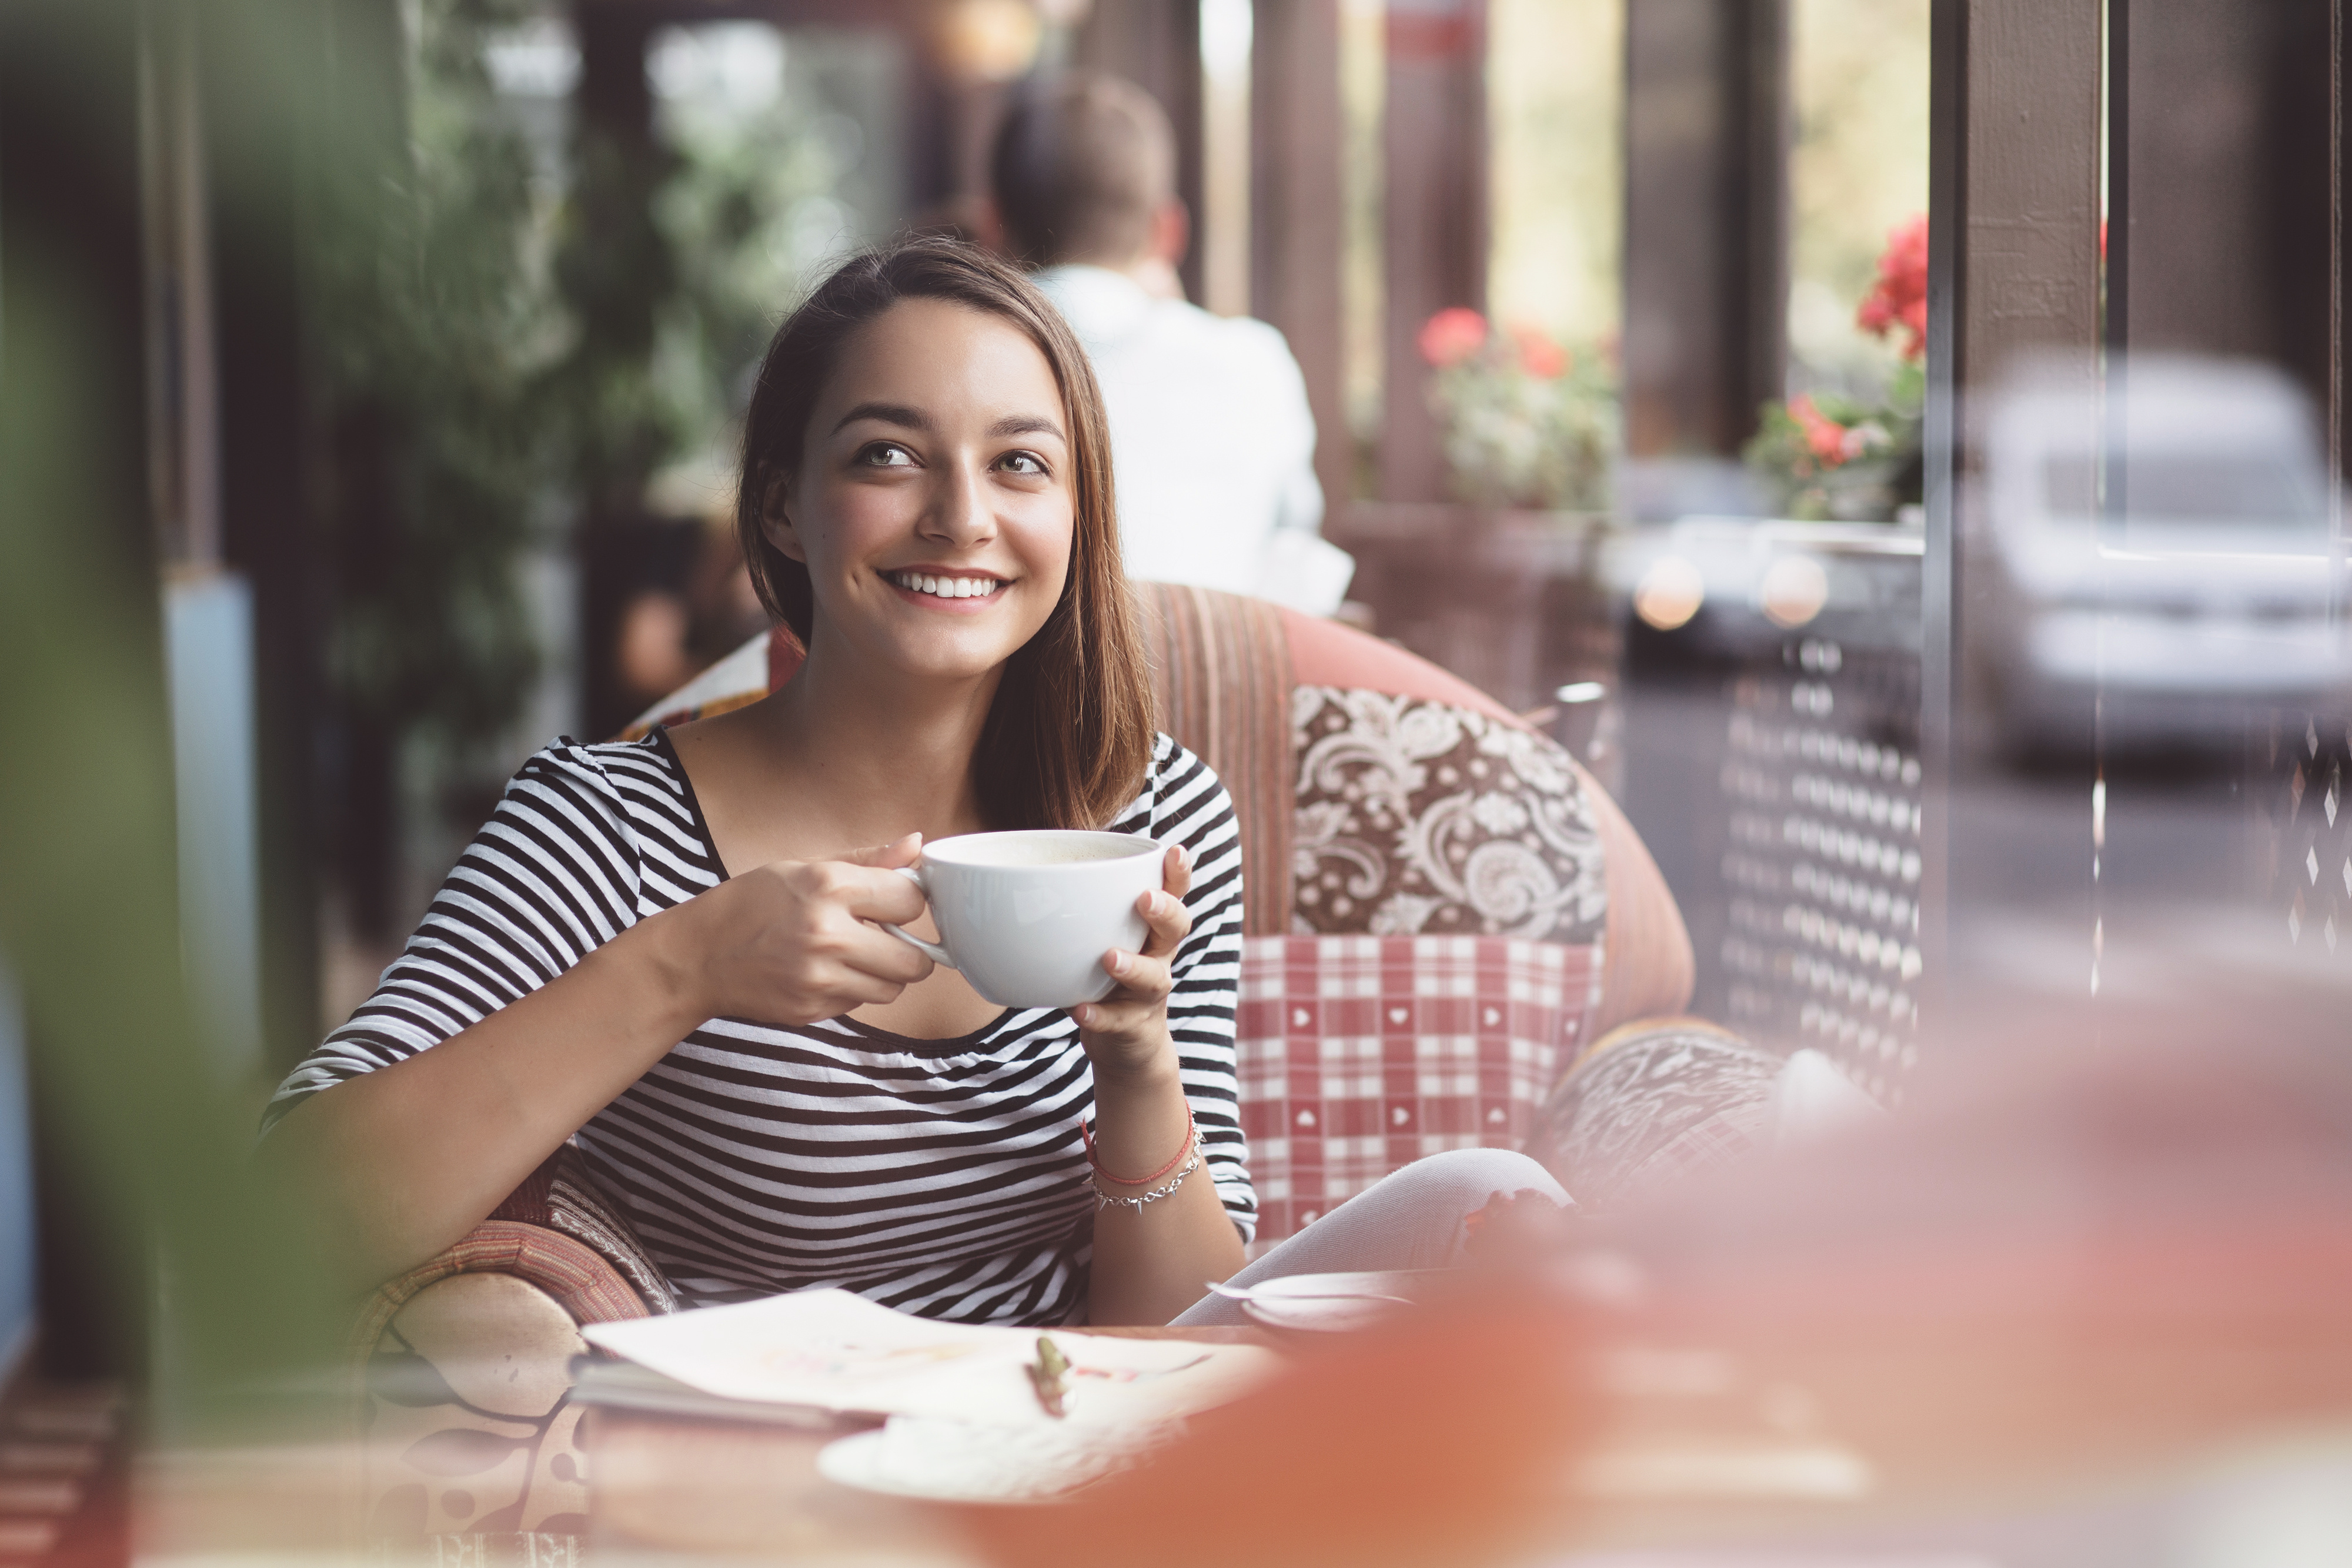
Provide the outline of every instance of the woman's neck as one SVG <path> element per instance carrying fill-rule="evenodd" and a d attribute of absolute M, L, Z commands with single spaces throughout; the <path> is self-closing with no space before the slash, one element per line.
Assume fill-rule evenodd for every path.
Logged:
<path fill-rule="evenodd" d="M 801 809 L 838 827 L 853 844 L 881 843 L 913 830 L 932 837 L 987 828 L 974 787 L 972 762 L 1002 670 L 967 681 L 915 680 L 828 647 L 821 633 L 804 663 L 768 705 L 779 761 Z"/>

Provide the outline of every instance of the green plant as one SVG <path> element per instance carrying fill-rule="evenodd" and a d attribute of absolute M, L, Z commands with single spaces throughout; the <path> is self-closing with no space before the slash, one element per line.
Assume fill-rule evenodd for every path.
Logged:
<path fill-rule="evenodd" d="M 821 29 L 776 30 L 760 23 L 719 22 L 657 36 L 648 66 L 656 86 L 655 131 L 666 162 L 661 180 L 649 194 L 646 216 L 669 258 L 669 285 L 654 306 L 650 362 L 652 388 L 682 454 L 708 474 L 732 470 L 735 427 L 754 371 L 777 324 L 819 275 L 893 221 L 895 205 L 858 113 L 874 118 L 895 93 L 895 65 L 872 39 Z"/>
<path fill-rule="evenodd" d="M 515 718 L 539 664 L 519 580 L 520 559 L 534 538 L 555 455 L 532 395 L 572 337 L 550 276 L 551 196 L 535 184 L 530 147 L 499 105 L 483 60 L 488 36 L 534 14 L 523 0 L 422 0 L 411 11 L 403 97 L 405 133 L 373 150 L 373 167 L 340 169 L 320 183 L 311 275 L 316 345 L 332 470 L 329 506 L 344 561 L 332 664 L 339 691 L 360 716 L 402 734 L 423 733 L 459 754 L 494 737 Z"/>

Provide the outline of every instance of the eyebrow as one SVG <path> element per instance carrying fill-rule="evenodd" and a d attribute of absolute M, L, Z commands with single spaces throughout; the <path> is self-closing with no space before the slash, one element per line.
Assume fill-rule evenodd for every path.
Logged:
<path fill-rule="evenodd" d="M 835 433 L 860 420 L 872 420 L 927 433 L 933 428 L 932 422 L 922 411 L 907 405 L 868 401 L 848 409 L 834 428 Z M 1066 441 L 1060 425 L 1051 419 L 1038 414 L 1011 414 L 993 422 L 984 433 L 992 439 L 1029 434 L 1045 434 Z"/>
<path fill-rule="evenodd" d="M 1060 426 L 1050 418 L 1033 414 L 1017 414 L 1003 417 L 990 425 L 986 434 L 994 438 L 1030 434 L 1045 434 L 1059 439 L 1066 439 Z"/>
<path fill-rule="evenodd" d="M 919 410 L 908 406 L 868 401 L 854 406 L 844 414 L 834 428 L 835 433 L 858 421 L 869 419 L 926 432 L 931 428 L 929 420 Z"/>

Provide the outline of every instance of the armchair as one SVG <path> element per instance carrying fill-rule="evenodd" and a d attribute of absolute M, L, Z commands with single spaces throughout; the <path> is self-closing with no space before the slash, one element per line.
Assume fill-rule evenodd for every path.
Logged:
<path fill-rule="evenodd" d="M 1691 945 L 1670 892 L 1626 818 L 1566 752 L 1468 684 L 1380 640 L 1257 601 L 1189 587 L 1143 587 L 1160 727 L 1211 763 L 1233 794 L 1243 836 L 1246 900 L 1239 1043 L 1241 1108 L 1261 1202 L 1259 1246 L 1282 1238 L 1400 1165 L 1447 1148 L 1523 1144 L 1556 1082 L 1587 1046 L 1633 1019 L 1681 1010 L 1693 985 Z M 576 1534 L 586 1494 L 567 1393 L 577 1324 L 670 1310 L 676 1301 L 626 1230 L 561 1152 L 462 1243 L 378 1291 L 358 1325 L 353 1349 L 372 1370 L 363 1406 L 370 1536 L 477 1535 L 476 1550 L 533 1532 L 540 1561 Z M 629 735 L 751 703 L 790 678 L 802 653 L 786 632 L 757 639 L 646 715 Z"/>

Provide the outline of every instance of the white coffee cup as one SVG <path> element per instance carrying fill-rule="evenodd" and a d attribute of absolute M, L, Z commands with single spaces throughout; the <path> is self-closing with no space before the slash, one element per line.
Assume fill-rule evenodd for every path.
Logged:
<path fill-rule="evenodd" d="M 889 924 L 882 926 L 941 964 L 959 970 L 983 998 L 1003 1007 L 1066 1008 L 1103 998 L 1117 983 L 1101 963 L 1108 948 L 1140 951 L 1149 931 L 1136 906 L 1142 894 L 1163 887 L 1163 846 L 1142 835 L 1085 831 L 1037 830 L 958 835 L 925 844 L 919 866 L 900 870 L 925 893 L 942 941 L 930 943 Z"/>

